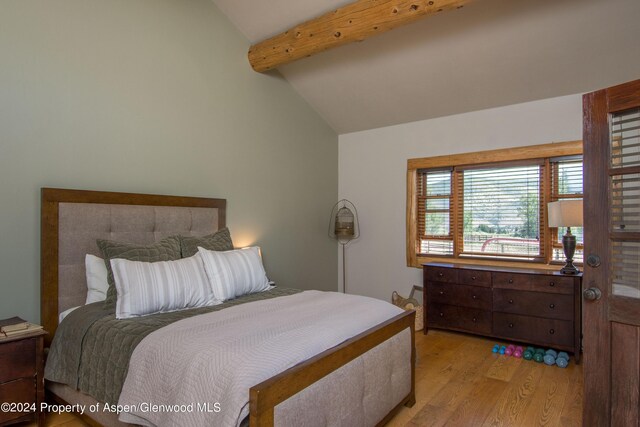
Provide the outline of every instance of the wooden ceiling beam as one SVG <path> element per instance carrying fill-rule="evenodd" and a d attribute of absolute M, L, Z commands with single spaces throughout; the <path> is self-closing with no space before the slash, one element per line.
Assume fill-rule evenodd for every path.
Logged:
<path fill-rule="evenodd" d="M 251 46 L 248 55 L 250 64 L 255 71 L 263 72 L 302 58 L 342 45 L 355 41 L 362 41 L 370 37 L 443 11 L 460 8 L 473 0 L 358 0 L 345 6 L 298 25 L 283 33 Z"/>

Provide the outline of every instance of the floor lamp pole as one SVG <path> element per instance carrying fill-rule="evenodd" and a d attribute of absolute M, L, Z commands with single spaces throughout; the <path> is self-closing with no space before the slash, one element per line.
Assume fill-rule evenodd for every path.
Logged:
<path fill-rule="evenodd" d="M 342 260 L 343 280 L 343 293 L 347 294 L 346 293 L 346 276 L 345 249 L 346 244 L 342 244 Z"/>

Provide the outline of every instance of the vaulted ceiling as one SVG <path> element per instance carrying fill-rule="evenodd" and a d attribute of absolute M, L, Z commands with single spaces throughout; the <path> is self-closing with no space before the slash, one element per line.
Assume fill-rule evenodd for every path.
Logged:
<path fill-rule="evenodd" d="M 339 134 L 570 94 L 581 93 L 640 78 L 640 0 L 476 0 L 461 9 L 441 13 L 360 42 L 343 46 L 279 67 L 278 71 Z M 350 2 L 338 0 L 212 0 L 253 44 L 285 31 L 294 26 Z"/>

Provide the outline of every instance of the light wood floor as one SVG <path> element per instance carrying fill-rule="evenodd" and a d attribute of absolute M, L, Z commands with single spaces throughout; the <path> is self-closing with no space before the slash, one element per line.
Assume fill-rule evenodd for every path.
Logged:
<path fill-rule="evenodd" d="M 416 333 L 417 360 L 416 365 L 416 404 L 411 408 L 404 408 L 389 422 L 388 427 L 469 426 L 559 426 L 566 427 L 582 425 L 582 404 L 583 382 L 582 365 L 577 366 L 572 356 L 569 368 L 564 369 L 515 358 L 496 355 L 491 352 L 493 345 L 499 342 L 482 338 L 439 331 L 430 331 L 427 337 L 420 332 Z M 47 416 L 46 427 L 82 427 L 87 426 L 80 419 L 70 414 Z M 36 424 L 22 424 L 23 427 L 32 427 Z"/>
<path fill-rule="evenodd" d="M 403 408 L 387 425 L 393 427 L 464 426 L 582 426 L 583 365 L 576 365 L 573 356 L 568 367 L 564 369 L 521 359 L 493 354 L 491 350 L 496 341 L 465 335 L 431 330 L 427 336 L 420 332 L 416 334 L 417 359 L 416 368 L 416 404 L 411 408 Z"/>

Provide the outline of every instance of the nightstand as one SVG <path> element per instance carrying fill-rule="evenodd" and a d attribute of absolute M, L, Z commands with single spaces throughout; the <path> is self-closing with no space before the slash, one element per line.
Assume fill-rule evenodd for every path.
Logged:
<path fill-rule="evenodd" d="M 9 411 L 4 408 L 0 411 L 0 427 L 18 422 L 36 420 L 39 425 L 44 425 L 44 414 L 39 409 L 41 404 L 44 400 L 44 366 L 43 351 L 45 331 L 38 331 L 25 336 L 18 336 L 0 339 L 0 404 L 9 404 Z"/>

